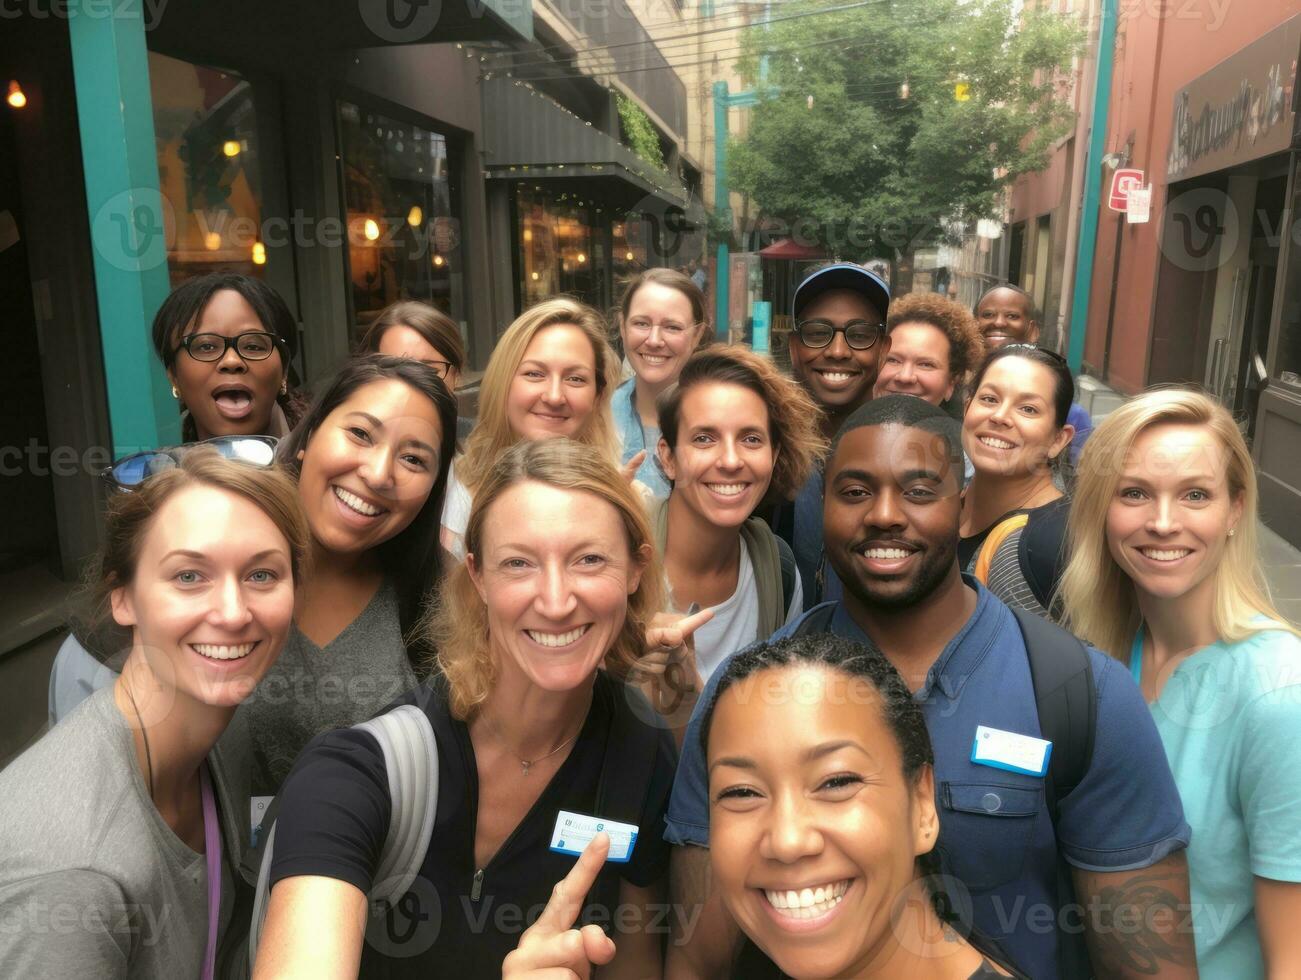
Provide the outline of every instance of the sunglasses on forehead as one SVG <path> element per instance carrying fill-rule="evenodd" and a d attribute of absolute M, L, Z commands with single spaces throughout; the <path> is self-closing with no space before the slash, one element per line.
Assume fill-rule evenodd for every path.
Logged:
<path fill-rule="evenodd" d="M 234 435 L 216 437 L 194 443 L 137 453 L 122 458 L 100 472 L 100 477 L 113 491 L 130 492 L 150 477 L 178 466 L 186 453 L 200 446 L 210 447 L 224 458 L 261 467 L 270 466 L 274 461 L 278 439 L 272 436 L 258 435 Z"/>

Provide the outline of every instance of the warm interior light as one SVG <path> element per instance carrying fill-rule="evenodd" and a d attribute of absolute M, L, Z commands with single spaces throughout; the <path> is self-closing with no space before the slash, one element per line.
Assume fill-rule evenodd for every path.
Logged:
<path fill-rule="evenodd" d="M 531 279 L 535 281 L 539 279 L 539 273 L 535 271 L 531 273 Z"/>
<path fill-rule="evenodd" d="M 25 107 L 27 103 L 27 98 L 20 85 L 16 80 L 11 80 L 8 86 L 7 103 L 12 107 L 16 109 L 20 109 Z"/>
<path fill-rule="evenodd" d="M 241 143 L 235 140 L 228 140 L 223 143 L 223 152 L 226 157 L 233 158 L 239 155 L 241 151 Z"/>
<path fill-rule="evenodd" d="M 586 262 L 586 256 L 584 252 L 579 252 L 576 257 L 578 263 L 582 264 Z"/>
<path fill-rule="evenodd" d="M 220 234 L 214 231 L 205 234 L 204 239 L 205 248 L 210 251 L 216 251 L 220 249 L 222 242 Z"/>
<path fill-rule="evenodd" d="M 407 217 L 407 223 L 413 228 L 419 228 L 423 221 L 423 212 L 419 205 L 413 205 Z"/>
<path fill-rule="evenodd" d="M 252 260 L 255 265 L 262 265 L 266 264 L 267 258 L 265 245 L 260 242 L 255 242 L 252 247 Z"/>
<path fill-rule="evenodd" d="M 374 241 L 378 239 L 380 235 L 378 223 L 372 218 L 366 218 L 364 224 L 364 234 L 366 239 L 370 241 Z"/>
<path fill-rule="evenodd" d="M 523 233 L 523 240 L 526 242 L 531 242 L 533 237 L 532 229 L 526 228 Z"/>
<path fill-rule="evenodd" d="M 441 255 L 435 254 L 433 258 L 432 262 L 434 266 L 439 267 L 443 266 L 444 260 Z"/>
<path fill-rule="evenodd" d="M 625 260 L 629 262 L 634 261 L 634 255 L 632 251 L 628 251 L 625 255 Z"/>

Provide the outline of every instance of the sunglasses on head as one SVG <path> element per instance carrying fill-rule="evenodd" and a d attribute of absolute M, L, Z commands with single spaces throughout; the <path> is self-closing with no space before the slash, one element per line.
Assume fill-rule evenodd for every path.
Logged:
<path fill-rule="evenodd" d="M 269 466 L 274 462 L 276 447 L 279 441 L 276 437 L 261 435 L 232 435 L 216 437 L 193 443 L 132 454 L 117 461 L 101 471 L 100 477 L 112 490 L 128 493 L 153 475 L 177 467 L 186 453 L 199 446 L 209 446 L 224 458 L 261 467 Z"/>
<path fill-rule="evenodd" d="M 1024 343 L 1005 344 L 1000 350 L 1027 351 L 1037 351 L 1046 355 L 1061 365 L 1067 365 L 1068 363 L 1065 357 L 1052 349 L 1034 344 Z"/>

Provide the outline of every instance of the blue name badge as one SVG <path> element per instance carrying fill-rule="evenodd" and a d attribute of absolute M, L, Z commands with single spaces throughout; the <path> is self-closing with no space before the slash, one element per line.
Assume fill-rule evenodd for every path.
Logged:
<path fill-rule="evenodd" d="M 551 839 L 550 851 L 576 856 L 580 855 L 597 834 L 603 831 L 610 837 L 610 847 L 606 862 L 625 863 L 629 861 L 634 850 L 639 828 L 633 825 L 568 811 L 559 811 Z"/>
<path fill-rule="evenodd" d="M 1041 778 L 1047 773 L 1052 747 L 1051 741 L 984 726 L 977 726 L 970 759 L 972 763 Z"/>

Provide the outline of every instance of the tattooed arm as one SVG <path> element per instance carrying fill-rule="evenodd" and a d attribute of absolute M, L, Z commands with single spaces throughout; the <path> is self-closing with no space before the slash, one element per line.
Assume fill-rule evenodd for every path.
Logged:
<path fill-rule="evenodd" d="M 1143 977 L 1196 978 L 1197 974 L 1189 892 L 1189 879 L 1185 852 L 1181 850 L 1146 868 L 1131 871 L 1102 873 L 1073 869 L 1076 897 L 1083 909 L 1086 941 L 1096 976 L 1126 980 Z"/>
<path fill-rule="evenodd" d="M 670 862 L 670 892 L 672 904 L 672 930 L 666 958 L 665 977 L 669 980 L 706 980 L 728 976 L 741 940 L 740 931 L 713 886 L 709 850 L 703 846 L 673 846 Z"/>

